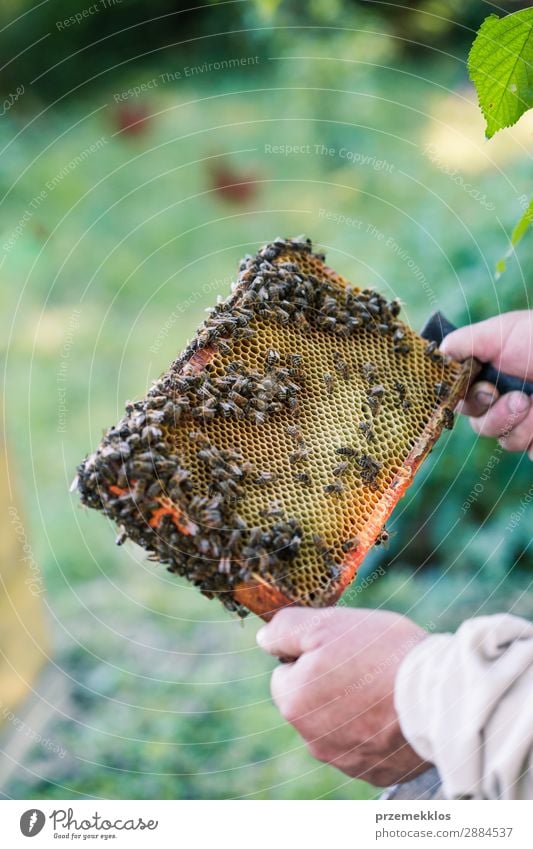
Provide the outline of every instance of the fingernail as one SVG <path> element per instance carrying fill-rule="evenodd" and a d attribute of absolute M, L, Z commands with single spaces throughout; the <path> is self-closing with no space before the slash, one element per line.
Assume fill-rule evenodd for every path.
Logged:
<path fill-rule="evenodd" d="M 488 407 L 494 402 L 495 396 L 491 391 L 481 390 L 476 392 L 474 396 L 476 402 L 482 407 Z"/>
<path fill-rule="evenodd" d="M 256 641 L 258 645 L 262 648 L 264 648 L 267 642 L 267 630 L 266 626 L 262 626 L 256 634 Z"/>
<path fill-rule="evenodd" d="M 507 397 L 507 403 L 509 411 L 514 414 L 519 414 L 524 412 L 529 409 L 530 403 L 529 397 L 523 393 L 519 392 L 510 392 Z"/>

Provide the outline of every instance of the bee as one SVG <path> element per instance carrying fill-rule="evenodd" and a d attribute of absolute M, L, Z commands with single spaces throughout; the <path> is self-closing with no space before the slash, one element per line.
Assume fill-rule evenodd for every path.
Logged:
<path fill-rule="evenodd" d="M 410 400 L 406 398 L 406 389 L 405 384 L 395 380 L 394 388 L 398 395 L 398 406 L 406 410 L 410 409 L 412 405 Z"/>
<path fill-rule="evenodd" d="M 206 328 L 205 327 L 198 335 L 196 339 L 196 344 L 197 348 L 202 349 L 208 347 L 212 342 L 215 338 L 216 334 L 212 331 Z"/>
<path fill-rule="evenodd" d="M 222 415 L 226 418 L 234 417 L 241 420 L 244 416 L 244 411 L 232 400 L 226 401 L 228 402 L 221 401 L 218 408 Z"/>
<path fill-rule="evenodd" d="M 424 353 L 435 363 L 441 363 L 445 361 L 443 354 L 438 350 L 437 342 L 431 339 L 426 345 Z"/>
<path fill-rule="evenodd" d="M 267 353 L 267 363 L 269 367 L 272 367 L 280 362 L 280 355 L 277 351 L 273 349 L 269 349 Z"/>
<path fill-rule="evenodd" d="M 332 581 L 335 582 L 338 580 L 341 574 L 341 570 L 338 564 L 330 558 L 326 565 L 327 565 L 329 572 L 329 579 L 324 576 L 324 584 L 325 588 L 329 588 Z"/>
<path fill-rule="evenodd" d="M 327 372 L 323 374 L 323 379 L 328 395 L 330 395 L 333 393 L 334 385 L 334 381 L 331 373 Z"/>
<path fill-rule="evenodd" d="M 292 438 L 299 442 L 303 440 L 299 429 L 296 425 L 288 425 L 286 429 L 286 433 Z"/>
<path fill-rule="evenodd" d="M 320 327 L 326 330 L 336 330 L 337 321 L 336 317 L 332 316 L 327 316 L 321 315 L 316 320 Z"/>
<path fill-rule="evenodd" d="M 352 325 L 351 320 L 347 319 L 345 320 L 343 318 L 342 323 L 339 322 L 336 328 L 336 334 L 345 338 L 348 338 L 350 334 L 353 329 Z"/>
<path fill-rule="evenodd" d="M 299 462 L 307 461 L 309 456 L 309 451 L 304 448 L 299 448 L 298 450 L 290 454 L 289 458 L 289 462 L 293 465 Z"/>
<path fill-rule="evenodd" d="M 387 550 L 390 538 L 393 534 L 388 531 L 384 525 L 373 545 L 377 546 L 383 545 Z"/>
<path fill-rule="evenodd" d="M 243 305 L 248 304 L 253 305 L 251 304 L 256 304 L 258 300 L 258 296 L 256 291 L 251 290 L 247 290 L 242 296 L 242 301 Z"/>
<path fill-rule="evenodd" d="M 327 545 L 323 537 L 315 533 L 312 538 L 316 549 L 319 554 L 324 557 L 327 557 L 333 554 L 334 548 Z"/>
<path fill-rule="evenodd" d="M 340 480 L 336 480 L 324 486 L 323 489 L 326 494 L 337 493 L 341 493 L 345 490 L 343 484 Z"/>
<path fill-rule="evenodd" d="M 197 453 L 197 457 L 205 463 L 210 465 L 214 461 L 216 457 L 215 453 L 211 447 L 207 448 L 208 447 L 200 449 Z"/>
<path fill-rule="evenodd" d="M 248 399 L 244 396 L 233 390 L 229 391 L 229 399 L 236 405 L 240 408 L 244 408 L 248 403 Z"/>
<path fill-rule="evenodd" d="M 164 407 L 167 401 L 167 397 L 163 395 L 150 395 L 147 400 L 147 408 L 152 409 L 159 409 L 162 407 Z"/>
<path fill-rule="evenodd" d="M 393 352 L 403 354 L 408 354 L 411 350 L 411 346 L 408 342 L 403 341 L 397 342 L 393 344 Z"/>
<path fill-rule="evenodd" d="M 346 553 L 355 550 L 359 546 L 360 542 L 359 537 L 354 537 L 349 539 L 342 543 L 342 550 Z"/>
<path fill-rule="evenodd" d="M 436 395 L 438 399 L 443 399 L 447 398 L 450 393 L 451 388 L 449 383 L 444 380 L 439 382 L 434 385 L 434 390 Z"/>
<path fill-rule="evenodd" d="M 245 368 L 244 364 L 240 361 L 232 361 L 226 365 L 226 369 L 227 373 L 235 373 L 242 372 Z"/>
<path fill-rule="evenodd" d="M 246 310 L 247 311 L 239 311 L 239 315 L 236 318 L 236 323 L 238 327 L 243 327 L 247 326 L 253 315 L 250 311 Z"/>
<path fill-rule="evenodd" d="M 249 309 L 243 308 L 242 306 L 240 307 L 235 307 L 234 309 L 237 314 L 244 317 L 249 321 L 253 318 L 253 311 Z"/>
<path fill-rule="evenodd" d="M 355 449 L 349 446 L 342 446 L 336 449 L 335 448 L 335 453 L 341 455 L 341 456 L 354 457 L 357 453 Z"/>
<path fill-rule="evenodd" d="M 289 323 L 291 319 L 290 313 L 278 306 L 276 306 L 275 311 L 276 318 L 283 326 Z"/>
<path fill-rule="evenodd" d="M 249 339 L 255 337 L 255 329 L 248 327 L 242 328 L 237 328 L 233 331 L 233 335 L 235 339 Z M 231 349 L 227 352 L 231 354 Z"/>
<path fill-rule="evenodd" d="M 234 497 L 239 498 L 242 493 L 242 489 L 233 479 L 223 480 L 217 481 L 210 486 L 210 494 L 214 494 L 218 491 L 223 495 L 232 498 Z"/>
<path fill-rule="evenodd" d="M 342 358 L 338 352 L 333 353 L 334 366 L 336 370 L 345 380 L 349 380 L 349 367 L 346 361 Z"/>
<path fill-rule="evenodd" d="M 280 560 L 292 560 L 299 552 L 302 539 L 302 531 L 295 519 L 292 519 L 286 522 L 281 522 L 274 525 L 272 529 L 273 534 L 271 544 L 277 556 Z"/>
<path fill-rule="evenodd" d="M 269 503 L 268 507 L 260 510 L 259 513 L 262 517 L 267 518 L 283 518 L 284 512 L 280 505 L 278 501 L 274 501 Z"/>
<path fill-rule="evenodd" d="M 259 547 L 263 533 L 260 527 L 255 527 L 250 530 L 249 545 L 253 547 Z"/>
<path fill-rule="evenodd" d="M 207 556 L 212 553 L 213 547 L 212 541 L 204 537 L 199 540 L 198 545 L 199 552 L 203 556 Z"/>
<path fill-rule="evenodd" d="M 218 572 L 225 575 L 229 575 L 231 571 L 231 560 L 227 557 L 223 557 L 219 560 L 218 567 Z"/>
<path fill-rule="evenodd" d="M 253 388 L 253 382 L 249 377 L 245 375 L 240 374 L 235 377 L 233 384 L 233 390 L 248 397 L 251 393 Z"/>
<path fill-rule="evenodd" d="M 267 247 L 262 250 L 261 254 L 264 259 L 268 261 L 273 260 L 278 256 L 279 250 L 279 243 L 276 245 L 273 244 Z"/>
<path fill-rule="evenodd" d="M 122 546 L 126 540 L 127 538 L 127 533 L 125 528 L 123 524 L 120 527 L 120 532 L 116 538 L 114 543 L 118 546 Z"/>
<path fill-rule="evenodd" d="M 288 380 L 285 384 L 286 393 L 290 396 L 294 396 L 295 395 L 300 391 L 300 387 L 296 384 Z"/>
<path fill-rule="evenodd" d="M 368 404 L 373 414 L 375 414 L 379 411 L 380 403 L 385 392 L 385 390 L 383 386 L 379 384 L 375 384 L 368 392 L 367 395 Z"/>
<path fill-rule="evenodd" d="M 302 360 L 302 355 L 298 354 L 291 354 L 293 355 L 289 355 L 288 360 L 289 363 L 292 368 L 297 369 L 301 366 Z"/>
<path fill-rule="evenodd" d="M 260 471 L 254 482 L 259 485 L 265 485 L 274 481 L 277 479 L 277 475 L 271 471 Z"/>
<path fill-rule="evenodd" d="M 163 435 L 161 430 L 157 427 L 152 425 L 148 425 L 143 428 L 142 433 L 142 439 L 149 442 L 154 439 L 157 440 Z"/>
<path fill-rule="evenodd" d="M 339 477 L 343 475 L 347 472 L 349 468 L 349 464 L 347 461 L 343 461 L 336 466 L 333 470 L 333 474 L 335 477 Z"/>
<path fill-rule="evenodd" d="M 207 501 L 202 515 L 203 523 L 209 528 L 217 528 L 221 527 L 223 523 L 222 506 L 222 501 L 220 496 Z"/>
<path fill-rule="evenodd" d="M 141 438 L 139 434 L 135 433 L 131 433 L 127 438 L 128 443 L 130 447 L 134 447 L 140 443 L 141 439 Z"/>
<path fill-rule="evenodd" d="M 370 383 L 376 379 L 377 373 L 376 365 L 370 362 L 365 362 L 361 368 L 362 374 L 365 380 Z"/>
<path fill-rule="evenodd" d="M 455 419 L 454 412 L 450 408 L 446 407 L 442 410 L 443 414 L 443 426 L 447 429 L 451 430 L 453 428 Z"/>
<path fill-rule="evenodd" d="M 308 321 L 303 312 L 297 312 L 293 317 L 295 327 L 300 330 L 306 333 L 310 332 L 312 328 Z"/>
<path fill-rule="evenodd" d="M 240 529 L 236 529 L 231 532 L 228 541 L 228 550 L 234 551 L 237 549 L 242 537 L 242 532 Z"/>
<path fill-rule="evenodd" d="M 371 441 L 375 438 L 375 434 L 372 428 L 370 423 L 364 421 L 359 423 L 358 427 L 361 430 L 367 441 Z"/>
<path fill-rule="evenodd" d="M 100 451 L 100 457 L 110 461 L 116 461 L 121 459 L 120 454 L 113 445 L 105 445 Z"/>
<path fill-rule="evenodd" d="M 158 479 L 151 484 L 146 491 L 146 496 L 150 499 L 154 499 L 164 491 L 164 487 L 162 482 Z"/>
<path fill-rule="evenodd" d="M 220 338 L 217 342 L 217 347 L 220 352 L 221 353 L 226 356 L 231 354 L 232 350 L 231 346 L 225 341 L 221 339 Z"/>
<path fill-rule="evenodd" d="M 220 393 L 219 389 L 212 383 L 206 379 L 202 385 L 198 388 L 198 394 L 210 398 L 214 396 L 217 397 L 221 394 Z"/>
<path fill-rule="evenodd" d="M 357 317 L 358 316 L 353 316 L 346 312 L 345 325 L 347 331 L 346 335 L 348 335 L 359 327 L 360 327 L 362 323 L 361 318 Z"/>
<path fill-rule="evenodd" d="M 338 303 L 337 299 L 327 294 L 322 301 L 322 308 L 325 313 L 330 314 L 334 311 L 336 311 L 338 307 Z"/>
<path fill-rule="evenodd" d="M 394 389 L 398 394 L 400 402 L 404 401 L 406 397 L 406 389 L 405 384 L 398 381 L 394 381 Z"/>
<path fill-rule="evenodd" d="M 307 485 L 311 484 L 312 480 L 309 474 L 305 472 L 298 472 L 293 474 L 293 478 L 297 481 L 301 482 Z"/>
<path fill-rule="evenodd" d="M 361 470 L 361 478 L 369 483 L 374 483 L 383 465 L 369 455 L 362 453 L 358 459 L 357 462 Z"/>

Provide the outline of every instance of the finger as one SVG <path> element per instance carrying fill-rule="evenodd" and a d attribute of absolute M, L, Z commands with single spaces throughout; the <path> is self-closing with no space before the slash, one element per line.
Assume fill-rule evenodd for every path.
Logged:
<path fill-rule="evenodd" d="M 502 447 L 509 451 L 526 451 L 533 446 L 533 407 L 530 403 L 530 408 L 525 418 L 508 433 L 499 438 L 499 442 Z"/>
<path fill-rule="evenodd" d="M 441 351 L 454 359 L 462 361 L 470 357 L 475 357 L 483 362 L 495 361 L 501 353 L 504 341 L 501 328 L 497 327 L 493 318 L 457 329 L 446 336 L 440 346 Z"/>
<path fill-rule="evenodd" d="M 506 313 L 454 331 L 445 337 L 441 344 L 441 350 L 450 357 L 461 361 L 473 356 L 482 362 L 491 363 L 497 370 L 526 379 L 533 377 L 533 311 L 525 310 Z"/>
<path fill-rule="evenodd" d="M 298 658 L 302 653 L 316 647 L 316 637 L 321 624 L 330 616 L 333 608 L 317 610 L 294 607 L 284 609 L 278 612 L 269 623 L 258 631 L 256 638 L 258 645 L 270 654 L 280 657 Z"/>
<path fill-rule="evenodd" d="M 293 665 L 278 665 L 272 674 L 270 687 L 272 699 L 274 703 L 286 721 L 294 721 L 297 717 L 297 711 L 295 703 L 294 692 L 295 687 L 294 680 L 294 669 Z"/>
<path fill-rule="evenodd" d="M 475 432 L 481 435 L 491 437 L 499 437 L 507 435 L 525 419 L 531 407 L 529 396 L 519 392 L 511 392 L 502 397 L 481 417 L 470 419 L 471 425 Z"/>
<path fill-rule="evenodd" d="M 485 381 L 480 381 L 471 387 L 466 398 L 457 405 L 457 412 L 469 416 L 478 417 L 484 414 L 499 398 L 499 392 L 493 384 Z"/>

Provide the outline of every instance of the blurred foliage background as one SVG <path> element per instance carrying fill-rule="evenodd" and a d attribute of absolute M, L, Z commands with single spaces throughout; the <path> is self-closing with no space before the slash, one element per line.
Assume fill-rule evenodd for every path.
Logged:
<path fill-rule="evenodd" d="M 528 305 L 533 241 L 526 238 L 499 282 L 493 273 L 531 185 L 531 116 L 487 143 L 464 63 L 475 29 L 493 9 L 490 3 L 428 0 L 414 3 L 242 0 L 207 4 L 194 12 L 168 0 L 103 0 L 95 2 L 4 0 L 1 15 L 1 156 L 0 313 L 7 437 L 33 549 L 46 581 L 45 604 L 54 639 L 50 665 L 69 697 L 51 712 L 45 733 L 65 754 L 34 744 L 0 790 L 8 797 L 213 798 L 365 798 L 375 790 L 313 760 L 270 703 L 268 682 L 273 663 L 255 648 L 256 620 L 240 623 L 130 546 L 114 548 L 115 529 L 101 516 L 83 510 L 68 490 L 76 465 L 121 412 L 126 399 L 139 397 L 181 349 L 217 295 L 226 295 L 241 256 L 276 236 L 306 233 L 326 252 L 330 264 L 354 281 L 403 299 L 405 320 L 418 327 L 438 307 L 458 324 Z M 370 555 L 349 604 L 392 607 L 437 630 L 453 629 L 465 617 L 504 610 L 531 616 L 531 504 L 520 505 L 531 484 L 531 463 L 475 437 L 464 420 L 443 437 L 390 522 L 391 545 Z M 508 3 L 498 7 L 511 11 L 530 4 Z"/>

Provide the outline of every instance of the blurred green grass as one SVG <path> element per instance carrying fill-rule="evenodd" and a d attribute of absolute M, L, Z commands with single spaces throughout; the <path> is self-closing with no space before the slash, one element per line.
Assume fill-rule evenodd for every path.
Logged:
<path fill-rule="evenodd" d="M 464 110 L 465 124 L 457 127 L 459 141 L 470 155 L 473 105 L 464 99 L 464 70 L 449 60 L 381 67 L 396 61 L 395 45 L 387 39 L 359 39 L 367 64 L 352 61 L 354 41 L 338 35 L 333 44 L 309 35 L 289 57 L 269 61 L 266 53 L 257 68 L 155 87 L 152 93 L 126 103 L 148 114 L 140 132 L 120 131 L 125 118 L 113 95 L 176 68 L 161 64 L 120 78 L 87 98 L 47 110 L 26 129 L 33 107 L 23 102 L 6 115 L 0 127 L 0 189 L 5 196 L 0 244 L 6 244 L 27 212 L 31 214 L 3 260 L 0 316 L 9 440 L 38 560 L 45 571 L 59 674 L 76 683 L 66 717 L 56 717 L 48 735 L 66 747 L 67 757 L 52 759 L 37 748 L 6 790 L 13 797 L 210 798 L 365 798 L 374 790 L 312 760 L 269 702 L 268 677 L 273 664 L 254 647 L 255 620 L 240 627 L 223 610 L 145 559 L 135 547 L 113 548 L 115 531 L 103 517 L 81 509 L 67 490 L 77 463 L 121 414 L 125 399 L 139 397 L 182 348 L 218 294 L 226 296 L 241 256 L 274 237 L 304 232 L 326 251 L 329 264 L 356 282 L 404 300 L 405 319 L 417 327 L 437 305 L 457 323 L 528 305 L 531 240 L 525 240 L 505 276 L 495 285 L 492 272 L 520 210 L 518 198 L 527 188 L 530 167 L 517 142 L 481 168 L 465 157 L 464 180 L 495 204 L 489 211 L 423 153 L 427 144 L 445 135 L 449 102 Z M 505 530 L 511 513 L 530 485 L 530 464 L 521 456 L 501 456 L 474 503 L 464 512 L 461 507 L 483 474 L 495 445 L 478 441 L 463 420 L 442 439 L 394 516 L 390 549 L 370 555 L 361 576 L 382 564 L 388 573 L 353 598 L 353 603 L 394 608 L 440 630 L 454 627 L 465 617 L 502 609 L 532 615 L 530 535 L 526 517 L 512 534 Z M 214 187 L 213 169 L 255 182 L 247 199 L 238 202 Z M 268 145 L 309 145 L 312 152 L 287 156 L 268 153 Z M 101 137 L 106 141 L 61 179 L 53 179 Z M 60 422 L 58 392 L 64 389 L 68 411 Z M 356 165 L 338 154 L 343 149 L 359 154 Z M 333 155 L 315 152 L 315 145 L 336 149 Z"/>

